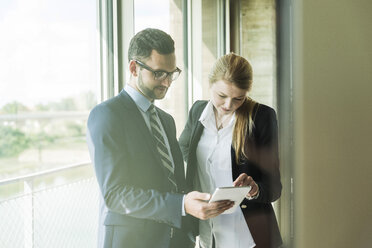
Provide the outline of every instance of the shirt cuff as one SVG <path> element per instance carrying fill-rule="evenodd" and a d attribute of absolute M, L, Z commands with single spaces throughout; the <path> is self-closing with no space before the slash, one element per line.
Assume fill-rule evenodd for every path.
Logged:
<path fill-rule="evenodd" d="M 247 201 L 248 200 L 253 200 L 258 198 L 260 193 L 260 191 L 258 191 L 258 192 L 255 196 L 251 197 L 248 197 L 246 196 Z"/>
<path fill-rule="evenodd" d="M 182 201 L 182 216 L 186 216 L 185 204 L 184 206 L 184 204 L 186 195 L 184 195 Z"/>

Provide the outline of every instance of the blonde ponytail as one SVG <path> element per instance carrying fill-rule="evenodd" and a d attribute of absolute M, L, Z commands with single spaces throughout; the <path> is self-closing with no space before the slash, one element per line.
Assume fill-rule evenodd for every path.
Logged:
<path fill-rule="evenodd" d="M 246 137 L 252 137 L 253 133 L 254 123 L 253 116 L 253 112 L 256 102 L 251 99 L 247 97 L 244 101 L 242 105 L 236 110 L 236 119 L 234 128 L 233 133 L 232 145 L 235 150 L 235 156 L 237 165 L 242 161 L 249 158 L 245 151 L 246 141 Z"/>

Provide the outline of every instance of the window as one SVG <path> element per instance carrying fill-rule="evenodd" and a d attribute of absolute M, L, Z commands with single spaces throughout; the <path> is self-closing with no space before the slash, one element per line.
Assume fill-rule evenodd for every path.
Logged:
<path fill-rule="evenodd" d="M 188 110 L 196 100 L 209 99 L 209 93 L 208 74 L 217 58 L 226 52 L 224 38 L 225 33 L 223 12 L 224 8 L 223 1 L 206 0 L 202 1 L 164 0 L 155 2 L 140 0 L 133 0 L 134 12 L 133 20 L 124 20 L 124 23 L 133 23 L 135 33 L 145 28 L 158 28 L 170 34 L 175 41 L 177 65 L 183 71 L 178 79 L 173 83 L 164 99 L 156 102 L 156 104 L 174 117 L 176 122 L 177 130 L 179 136 L 184 127 L 187 116 Z M 124 32 L 128 40 L 132 37 L 128 27 Z M 124 51 L 128 49 L 125 45 L 130 42 L 124 42 Z M 128 18 L 129 13 L 122 18 Z"/>
<path fill-rule="evenodd" d="M 18 176 L 71 164 L 89 161 L 89 155 L 86 147 L 85 136 L 86 119 L 90 108 L 96 104 L 98 78 L 97 29 L 96 24 L 97 14 L 95 1 L 45 1 L 7 0 L 2 2 L 0 10 L 0 30 L 2 34 L 0 41 L 0 90 L 1 94 L 0 101 L 0 179 Z"/>
<path fill-rule="evenodd" d="M 224 38 L 224 16 L 223 9 L 224 7 L 222 1 L 206 0 L 207 1 L 192 2 L 190 9 L 190 35 L 189 44 L 191 52 L 189 62 L 190 62 L 189 66 L 192 72 L 192 77 L 189 82 L 190 84 L 189 88 L 191 96 L 190 101 L 190 105 L 197 100 L 205 99 L 209 99 L 209 86 L 208 75 L 218 57 L 225 53 Z"/>
<path fill-rule="evenodd" d="M 62 1 L 22 0 L 2 0 L 0 10 L 0 166 L 0 218 L 3 222 L 0 226 L 0 247 L 48 247 L 52 246 L 69 247 L 93 247 L 96 243 L 96 228 L 98 220 L 98 189 L 92 177 L 93 173 L 85 139 L 86 122 L 89 111 L 97 102 L 99 72 L 98 74 L 97 10 L 96 1 L 86 0 L 79 1 L 69 0 Z M 51 170 L 64 167 L 60 171 L 50 174 Z"/>
<path fill-rule="evenodd" d="M 183 71 L 178 79 L 173 83 L 164 99 L 155 103 L 175 118 L 178 136 L 184 128 L 188 110 L 196 100 L 209 99 L 208 74 L 217 58 L 232 50 L 248 59 L 252 63 L 254 74 L 253 99 L 276 108 L 276 58 L 275 1 L 239 1 L 207 0 L 200 1 L 168 0 L 151 1 L 145 0 L 112 1 L 72 0 L 59 1 L 25 0 L 2 0 L 0 11 L 0 125 L 0 180 L 73 164 L 86 163 L 90 161 L 85 138 L 87 117 L 91 108 L 97 104 L 97 99 L 104 100 L 117 94 L 127 80 L 126 67 L 128 44 L 134 33 L 149 27 L 161 29 L 170 34 L 175 41 L 177 65 Z M 93 178 L 92 166 L 88 168 L 66 173 L 57 177 L 43 177 L 33 181 L 34 189 L 40 186 L 53 185 L 66 178 L 79 178 L 81 174 L 91 176 L 89 183 L 81 179 L 73 190 L 55 188 L 28 194 L 23 185 L 0 185 L 0 216 L 5 224 L 0 227 L 0 246 L 9 240 L 19 246 L 37 243 L 45 247 L 50 240 L 69 246 L 87 247 L 95 245 L 98 189 Z M 70 211 L 58 219 L 52 219 L 60 214 L 59 207 L 66 207 L 57 200 L 73 195 L 70 207 L 77 216 L 82 211 L 87 218 L 84 222 L 72 223 L 67 227 L 58 224 Z M 24 197 L 1 201 L 17 194 L 24 189 Z M 95 195 L 86 201 L 81 202 L 81 196 Z M 68 231 L 80 230 L 85 235 L 77 235 Z M 228 10 L 233 4 L 236 8 L 234 14 Z M 92 207 L 88 214 L 84 203 Z M 26 230 L 18 235 L 12 230 Z M 227 40 L 231 34 L 237 35 L 233 39 Z M 232 20 L 236 21 L 235 26 L 229 26 Z M 50 204 L 48 210 L 44 204 Z M 230 41 L 232 46 L 238 50 L 231 49 Z"/>
<path fill-rule="evenodd" d="M 182 0 L 161 0 L 157 1 L 135 0 L 134 3 L 134 14 L 135 33 L 136 33 L 146 28 L 157 28 L 169 33 L 175 42 L 176 65 L 182 70 L 182 72 L 177 80 L 173 82 L 167 94 L 164 99 L 155 102 L 158 106 L 173 116 L 175 120 L 177 129 L 177 134 L 180 135 L 186 122 L 187 100 L 187 84 L 186 80 L 187 76 L 187 69 L 185 66 L 185 61 L 184 52 L 185 48 L 184 33 L 184 14 L 182 10 Z"/>

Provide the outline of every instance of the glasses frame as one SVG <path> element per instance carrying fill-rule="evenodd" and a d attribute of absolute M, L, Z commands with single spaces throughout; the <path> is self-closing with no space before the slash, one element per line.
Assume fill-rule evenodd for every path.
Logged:
<path fill-rule="evenodd" d="M 170 81 L 175 81 L 179 76 L 181 74 L 182 70 L 177 67 L 175 68 L 177 69 L 172 72 L 168 72 L 163 70 L 155 70 L 150 67 L 144 63 L 138 60 L 132 60 L 134 61 L 141 67 L 153 73 L 154 79 L 155 80 L 160 81 L 164 80 L 169 77 L 172 80 Z M 164 78 L 160 77 L 156 77 L 157 73 L 165 73 L 166 76 Z M 175 74 L 173 73 L 178 73 L 177 77 L 176 78 L 172 78 L 172 76 Z"/>

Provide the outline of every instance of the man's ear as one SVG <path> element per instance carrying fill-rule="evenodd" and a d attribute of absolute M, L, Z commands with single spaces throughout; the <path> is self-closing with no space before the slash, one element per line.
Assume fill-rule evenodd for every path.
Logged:
<path fill-rule="evenodd" d="M 132 59 L 129 63 L 129 70 L 132 76 L 136 77 L 138 76 L 137 69 L 137 65 L 135 61 L 133 60 Z"/>

